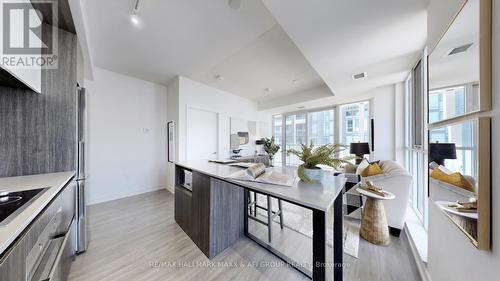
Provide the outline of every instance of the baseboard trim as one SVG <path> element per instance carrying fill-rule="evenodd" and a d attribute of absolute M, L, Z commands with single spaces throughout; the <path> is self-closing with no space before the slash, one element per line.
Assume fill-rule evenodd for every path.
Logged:
<path fill-rule="evenodd" d="M 424 281 L 432 281 L 430 276 L 427 270 L 427 266 L 425 262 L 421 259 L 416 246 L 410 234 L 409 235 L 409 230 L 407 226 L 405 224 L 403 233 L 406 239 L 407 240 L 415 262 L 421 278 Z"/>
<path fill-rule="evenodd" d="M 139 190 L 138 190 L 125 194 L 120 194 L 120 195 L 107 198 L 97 200 L 86 205 L 90 206 L 108 202 L 134 196 L 142 194 L 156 191 L 164 189 L 169 189 L 165 186 L 160 186 L 152 188 Z"/>
<path fill-rule="evenodd" d="M 174 194 L 174 188 L 171 187 L 167 185 L 166 187 L 165 185 L 165 189 L 171 193 Z"/>

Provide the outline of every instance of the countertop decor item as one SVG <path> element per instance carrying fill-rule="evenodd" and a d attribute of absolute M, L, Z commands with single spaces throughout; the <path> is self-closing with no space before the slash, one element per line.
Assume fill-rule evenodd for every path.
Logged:
<path fill-rule="evenodd" d="M 366 142 L 359 142 L 357 143 L 350 143 L 350 154 L 356 155 L 357 156 L 356 161 L 356 163 L 358 166 L 361 162 L 365 154 L 370 154 L 369 144 Z"/>
<path fill-rule="evenodd" d="M 291 149 L 286 151 L 288 155 L 292 154 L 298 157 L 303 162 L 298 169 L 298 175 L 301 180 L 307 183 L 317 183 L 321 181 L 323 171 L 321 169 L 318 165 L 324 165 L 332 167 L 336 169 L 340 167 L 341 164 L 346 163 L 351 163 L 348 161 L 354 159 L 353 155 L 341 158 L 334 158 L 338 153 L 348 148 L 348 146 L 340 144 L 328 144 L 319 146 L 315 148 L 313 142 L 308 146 L 301 143 L 301 150 Z"/>
<path fill-rule="evenodd" d="M 272 139 L 266 138 L 265 137 L 264 142 L 263 146 L 264 150 L 269 156 L 269 162 L 270 166 L 273 166 L 274 155 L 279 151 L 280 147 L 280 146 L 275 143 L 275 139 L 274 136 L 270 138 Z"/>
<path fill-rule="evenodd" d="M 355 190 L 367 198 L 363 210 L 360 233 L 360 236 L 367 241 L 377 245 L 386 246 L 390 244 L 389 229 L 384 207 L 382 200 L 390 200 L 395 199 L 395 195 L 387 191 L 379 190 L 379 192 L 383 193 L 383 197 L 370 190 L 363 188 L 358 188 Z"/>

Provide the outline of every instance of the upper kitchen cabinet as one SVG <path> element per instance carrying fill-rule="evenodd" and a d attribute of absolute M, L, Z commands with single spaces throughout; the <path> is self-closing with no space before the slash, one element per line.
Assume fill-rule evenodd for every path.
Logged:
<path fill-rule="evenodd" d="M 48 61 L 54 59 L 52 54 L 55 46 L 52 36 L 42 36 L 42 22 L 36 11 L 28 0 L 21 2 L 13 2 L 5 1 L 0 4 L 0 13 L 4 18 L 0 23 L 1 40 L 0 49 L 0 84 L 5 86 L 30 89 L 37 93 L 41 93 L 41 77 L 42 69 Z"/>
<path fill-rule="evenodd" d="M 76 31 L 70 7 L 68 0 L 32 0 L 30 1 L 35 9 L 37 9 L 42 16 L 44 23 L 54 26 L 56 26 L 60 29 L 76 34 Z M 57 11 L 55 18 L 53 15 L 53 11 Z M 47 5 L 48 2 L 51 5 Z"/>
<path fill-rule="evenodd" d="M 11 87 L 30 89 L 37 93 L 41 93 L 42 69 L 56 69 L 58 65 L 58 28 L 76 34 L 68 0 L 50 0 L 24 0 L 22 1 L 3 1 L 0 6 L 0 12 L 5 19 L 0 22 L 1 43 L 0 48 L 0 85 Z M 41 32 L 46 27 L 52 32 Z M 49 28 L 53 26 L 57 28 Z"/>

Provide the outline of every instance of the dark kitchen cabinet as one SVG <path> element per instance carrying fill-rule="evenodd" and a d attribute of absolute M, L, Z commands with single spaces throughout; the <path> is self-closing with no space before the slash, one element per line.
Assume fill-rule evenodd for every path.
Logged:
<path fill-rule="evenodd" d="M 175 206 L 175 217 L 176 221 L 184 231 L 205 255 L 209 258 L 213 258 L 237 240 L 244 236 L 244 215 L 245 205 L 243 188 L 233 184 L 192 170 L 192 192 L 182 186 L 183 168 L 177 165 L 176 170 Z"/>
<path fill-rule="evenodd" d="M 192 192 L 180 186 L 175 186 L 175 205 L 174 216 L 177 223 L 183 230 L 188 236 L 191 236 L 192 230 Z"/>
<path fill-rule="evenodd" d="M 49 279 L 52 280 L 66 280 L 75 252 L 74 233 L 73 226 L 75 195 L 75 181 L 70 181 L 52 200 L 48 205 L 23 232 L 16 241 L 7 249 L 4 252 L 0 258 L 0 281 L 22 281 L 29 280 L 38 272 L 42 271 L 40 266 L 49 266 L 54 269 L 49 272 L 59 276 L 59 279 Z M 51 251 L 59 253 L 59 249 L 63 249 L 62 254 L 49 256 Z M 61 270 L 54 271 L 59 268 Z"/>

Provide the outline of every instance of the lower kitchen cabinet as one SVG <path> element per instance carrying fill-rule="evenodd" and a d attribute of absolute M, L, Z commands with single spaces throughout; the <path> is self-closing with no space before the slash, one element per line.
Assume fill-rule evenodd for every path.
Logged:
<path fill-rule="evenodd" d="M 244 195 L 244 190 L 240 187 L 219 179 L 214 178 L 204 174 L 192 171 L 191 191 L 183 187 L 182 177 L 184 168 L 177 166 L 176 170 L 177 176 L 177 181 L 175 191 L 175 219 L 184 231 L 198 247 L 208 258 L 212 258 L 229 246 L 244 235 L 244 212 L 245 208 Z"/>
<path fill-rule="evenodd" d="M 192 235 L 192 192 L 182 187 L 177 186 L 175 189 L 175 209 L 174 211 L 175 215 L 175 219 L 177 223 L 189 237 Z"/>
<path fill-rule="evenodd" d="M 67 280 L 70 267 L 75 255 L 75 225 L 74 221 L 75 207 L 75 181 L 70 181 L 35 219 L 31 223 L 23 232 L 20 236 L 2 255 L 0 259 L 0 281 L 32 281 L 45 280 L 54 281 Z"/>

